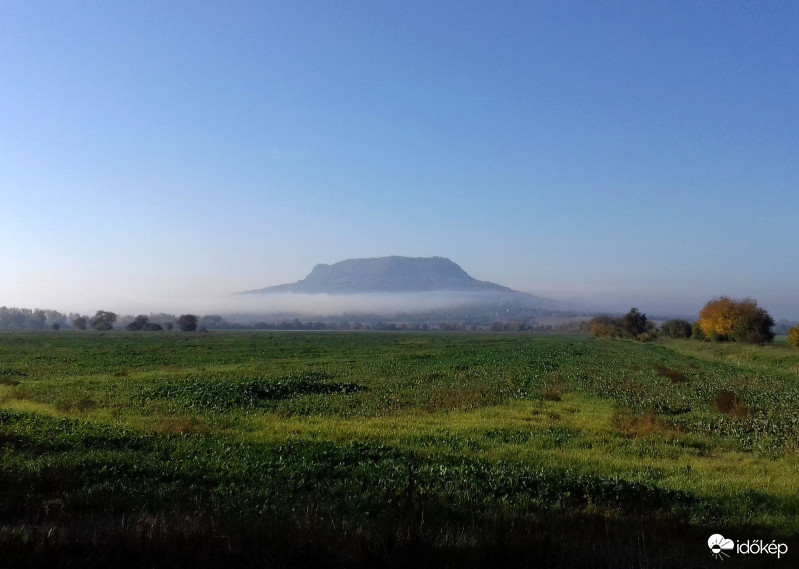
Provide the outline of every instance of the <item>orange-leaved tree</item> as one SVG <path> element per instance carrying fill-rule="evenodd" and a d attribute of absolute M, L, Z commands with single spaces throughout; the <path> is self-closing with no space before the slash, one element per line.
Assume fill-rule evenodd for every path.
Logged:
<path fill-rule="evenodd" d="M 756 300 L 749 298 L 737 300 L 726 297 L 711 299 L 699 313 L 699 327 L 707 339 L 740 341 L 754 343 L 761 343 L 770 342 L 774 336 L 772 329 L 775 322 L 765 309 L 758 307 Z"/>

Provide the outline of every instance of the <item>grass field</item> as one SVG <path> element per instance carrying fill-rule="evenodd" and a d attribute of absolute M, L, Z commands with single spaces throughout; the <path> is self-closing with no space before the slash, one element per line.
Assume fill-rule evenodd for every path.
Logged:
<path fill-rule="evenodd" d="M 795 566 L 799 559 L 799 351 L 782 346 L 752 347 L 673 341 L 653 345 L 576 336 L 350 333 L 57 333 L 0 333 L 0 565 L 27 566 L 454 567 L 715 567 L 706 542 L 710 535 L 788 543 L 791 551 L 780 561 L 769 555 L 730 557 L 724 567 Z"/>

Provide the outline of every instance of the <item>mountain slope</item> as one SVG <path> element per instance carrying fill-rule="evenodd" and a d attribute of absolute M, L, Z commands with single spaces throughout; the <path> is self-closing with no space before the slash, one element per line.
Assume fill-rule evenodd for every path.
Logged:
<path fill-rule="evenodd" d="M 392 256 L 388 257 L 346 260 L 331 265 L 323 264 L 315 266 L 307 277 L 297 282 L 241 292 L 240 295 L 259 296 L 266 302 L 268 297 L 280 304 L 282 313 L 296 301 L 302 302 L 306 312 L 312 309 L 321 314 L 366 312 L 376 314 L 424 314 L 430 317 L 491 322 L 497 320 L 519 319 L 524 320 L 536 316 L 563 312 L 569 308 L 561 302 L 518 291 L 493 283 L 474 279 L 455 263 L 448 259 L 439 257 L 417 258 Z"/>
<path fill-rule="evenodd" d="M 346 260 L 331 265 L 321 264 L 316 266 L 306 278 L 295 283 L 273 286 L 249 291 L 245 293 L 294 293 L 317 294 L 321 293 L 336 294 L 382 293 L 448 291 L 517 293 L 511 289 L 497 284 L 474 279 L 455 263 L 448 259 L 439 257 L 425 258 L 415 258 L 396 256 Z"/>

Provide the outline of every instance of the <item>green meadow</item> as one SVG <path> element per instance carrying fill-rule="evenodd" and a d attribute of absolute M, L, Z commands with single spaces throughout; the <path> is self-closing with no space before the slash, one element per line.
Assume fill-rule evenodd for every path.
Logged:
<path fill-rule="evenodd" d="M 789 543 L 786 568 L 799 558 L 799 351 L 785 346 L 744 346 L 668 340 L 650 344 L 573 335 L 259 332 L 195 333 L 54 332 L 0 334 L 0 558 L 10 566 L 389 567 L 715 567 L 706 542 L 712 533 Z M 724 567 L 772 566 L 772 557 L 730 558 Z"/>

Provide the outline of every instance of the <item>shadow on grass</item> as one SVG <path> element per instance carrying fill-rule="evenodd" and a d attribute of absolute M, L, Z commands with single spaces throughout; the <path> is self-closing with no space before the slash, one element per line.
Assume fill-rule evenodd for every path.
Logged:
<path fill-rule="evenodd" d="M 726 528 L 689 526 L 667 519 L 608 518 L 598 515 L 535 517 L 496 520 L 488 526 L 456 525 L 440 526 L 426 522 L 424 510 L 405 510 L 403 517 L 381 527 L 336 523 L 320 511 L 308 510 L 291 520 L 263 520 L 255 524 L 239 519 L 222 520 L 197 514 L 120 516 L 14 526 L 2 525 L 0 533 L 0 558 L 10 567 L 104 567 L 127 568 L 139 567 L 202 568 L 221 567 L 298 568 L 445 567 L 480 568 L 495 567 L 596 568 L 646 567 L 656 569 L 716 568 L 706 541 L 710 535 L 721 532 L 725 535 L 766 538 L 768 534 L 755 528 Z M 774 566 L 775 558 L 729 558 L 724 567 L 755 567 Z M 788 543 L 789 553 L 799 548 L 799 537 L 779 540 Z"/>

